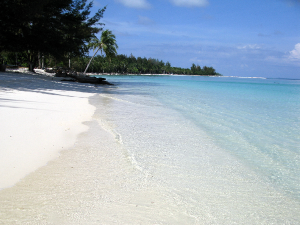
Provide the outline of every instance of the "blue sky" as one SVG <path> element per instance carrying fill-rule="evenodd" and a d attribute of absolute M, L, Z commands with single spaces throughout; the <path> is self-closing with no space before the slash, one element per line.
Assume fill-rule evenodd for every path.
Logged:
<path fill-rule="evenodd" d="M 217 0 L 100 0 L 94 0 L 94 8 L 108 6 L 102 20 L 105 24 L 105 29 L 112 30 L 116 36 L 119 47 L 118 54 L 133 55 L 137 57 L 156 58 L 165 62 L 169 61 L 172 66 L 188 68 L 194 63 L 202 66 L 213 66 L 217 71 L 225 76 L 248 76 L 294 78 L 300 78 L 300 0 L 261 0 L 243 1 L 229 0 L 225 1 Z"/>

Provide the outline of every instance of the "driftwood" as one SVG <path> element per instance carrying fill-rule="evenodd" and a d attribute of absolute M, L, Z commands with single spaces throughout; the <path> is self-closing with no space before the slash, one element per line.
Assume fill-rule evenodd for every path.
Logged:
<path fill-rule="evenodd" d="M 111 85 L 110 83 L 106 81 L 106 78 L 99 78 L 87 76 L 82 76 L 80 75 L 75 78 L 78 82 L 83 83 L 101 84 L 104 84 Z"/>
<path fill-rule="evenodd" d="M 65 79 L 61 81 L 75 81 L 81 83 L 102 84 L 105 85 L 113 85 L 105 80 L 107 79 L 105 78 L 99 78 L 85 75 L 85 74 L 75 72 L 75 71 L 58 70 L 55 76 L 58 77 L 68 77 L 72 78 L 71 80 Z"/>

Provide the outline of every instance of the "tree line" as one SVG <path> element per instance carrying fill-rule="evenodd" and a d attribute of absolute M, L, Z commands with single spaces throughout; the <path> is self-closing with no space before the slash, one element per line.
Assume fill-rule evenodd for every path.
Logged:
<path fill-rule="evenodd" d="M 97 38 L 96 35 L 102 28 L 103 24 L 99 22 L 106 8 L 99 9 L 94 15 L 90 16 L 93 4 L 84 0 L 2 0 L 0 10 L 0 55 L 2 60 L 13 57 L 17 63 L 26 63 L 31 71 L 46 58 L 50 61 L 62 62 L 75 57 L 83 57 L 89 50 L 87 44 L 93 39 Z"/>
<path fill-rule="evenodd" d="M 212 67 L 203 66 L 202 69 L 200 66 L 193 63 L 191 68 L 172 67 L 169 62 L 164 62 L 160 60 L 152 58 L 140 57 L 136 57 L 132 55 L 128 56 L 121 54 L 110 58 L 106 56 L 100 55 L 95 56 L 91 62 L 86 72 L 89 73 L 103 73 L 134 74 L 173 74 L 196 75 L 221 75 Z M 82 57 L 75 57 L 70 60 L 70 65 L 71 69 L 78 72 L 82 72 L 86 69 L 87 65 L 92 58 L 88 56 L 84 56 Z M 65 68 L 69 68 L 69 60 L 66 58 L 65 60 L 57 61 L 54 57 L 48 56 L 44 58 L 44 67 L 57 68 L 61 67 Z M 26 59 L 23 54 L 18 54 L 16 60 L 16 55 L 13 53 L 7 53 L 6 56 L 7 62 L 12 65 L 15 65 L 16 61 L 21 62 L 26 62 L 19 65 L 26 67 L 27 66 Z"/>
<path fill-rule="evenodd" d="M 140 57 L 136 57 L 132 55 L 128 56 L 121 54 L 111 58 L 101 55 L 96 56 L 91 63 L 87 71 L 89 73 L 107 73 L 130 74 L 174 74 L 197 75 L 219 75 L 213 67 L 209 67 L 205 66 L 201 68 L 199 65 L 192 64 L 191 68 L 172 67 L 169 62 L 164 62 L 160 60 L 152 58 Z M 90 58 L 86 56 L 78 58 L 72 61 L 72 67 L 77 71 L 82 71 L 85 67 Z"/>
<path fill-rule="evenodd" d="M 2 0 L 0 11 L 0 63 L 5 61 L 9 64 L 27 66 L 31 72 L 36 67 L 42 68 L 47 67 L 58 67 L 71 68 L 78 72 L 112 73 L 127 74 L 175 74 L 198 75 L 218 75 L 213 67 L 209 67 L 205 66 L 201 68 L 199 65 L 192 64 L 191 68 L 172 67 L 170 63 L 161 60 L 150 58 L 121 55 L 117 55 L 117 47 L 115 36 L 108 30 L 103 31 L 99 40 L 96 35 L 103 30 L 103 23 L 99 22 L 105 11 L 106 7 L 99 9 L 94 15 L 90 16 L 93 3 L 83 0 Z M 91 57 L 87 56 L 90 49 L 99 50 L 106 55 L 100 55 Z"/>

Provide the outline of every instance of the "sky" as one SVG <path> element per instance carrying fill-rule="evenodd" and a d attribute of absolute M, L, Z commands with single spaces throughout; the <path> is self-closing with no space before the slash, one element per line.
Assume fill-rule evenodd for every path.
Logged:
<path fill-rule="evenodd" d="M 104 29 L 109 29 L 115 34 L 118 46 L 118 54 L 123 54 L 129 56 L 153 58 L 168 62 L 175 67 L 190 68 L 193 63 L 200 66 L 213 66 L 217 72 L 225 76 L 259 77 L 278 78 L 289 78 L 300 79 L 300 0 L 254 0 L 248 1 L 242 0 L 238 1 L 234 0 L 131 0 L 94 0 L 94 10 L 108 6 L 101 21 L 105 24 Z"/>

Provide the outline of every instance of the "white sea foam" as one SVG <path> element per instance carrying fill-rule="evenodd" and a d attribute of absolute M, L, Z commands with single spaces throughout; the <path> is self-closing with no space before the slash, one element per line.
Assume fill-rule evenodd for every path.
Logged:
<path fill-rule="evenodd" d="M 230 78 L 234 78 L 249 79 L 266 79 L 268 78 L 262 77 L 250 77 L 236 76 L 221 76 L 219 77 Z"/>

